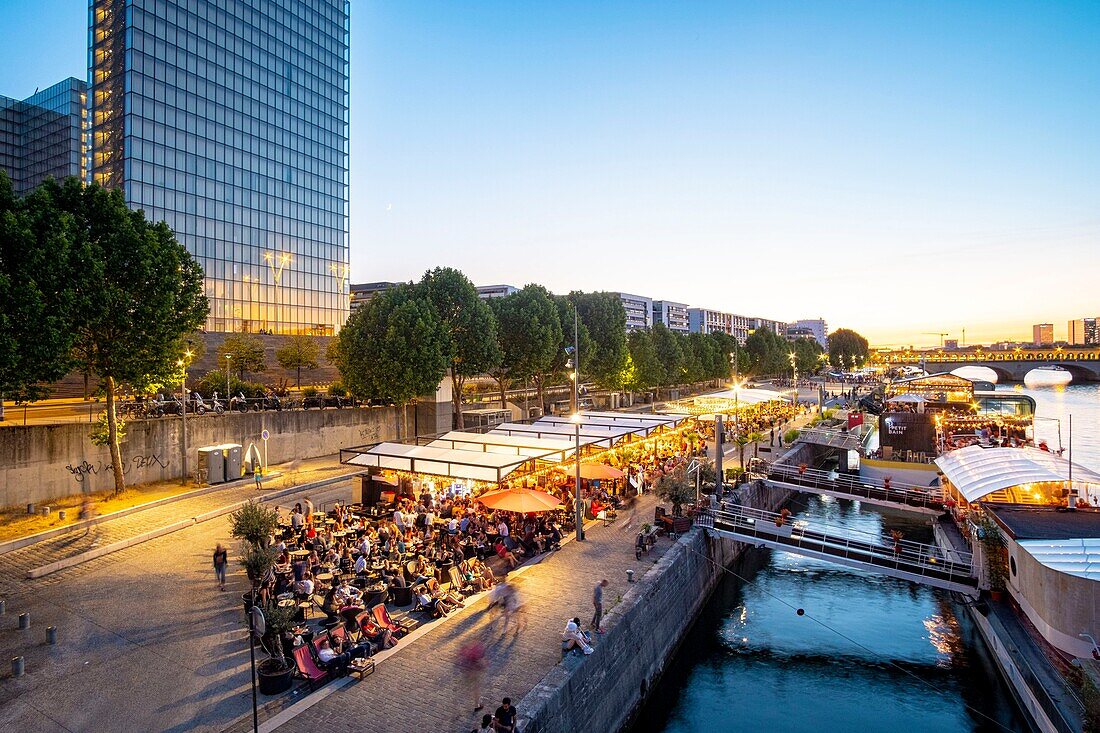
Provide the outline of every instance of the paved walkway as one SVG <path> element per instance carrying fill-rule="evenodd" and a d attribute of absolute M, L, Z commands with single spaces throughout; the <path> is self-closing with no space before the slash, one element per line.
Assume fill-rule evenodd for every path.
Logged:
<path fill-rule="evenodd" d="M 6 615 L 0 617 L 0 657 L 6 661 L 0 672 L 0 729 L 30 733 L 65 731 L 199 731 L 217 733 L 250 710 L 249 655 L 240 598 L 249 585 L 237 562 L 238 544 L 230 538 L 228 516 L 222 516 L 36 581 L 23 581 L 8 599 Z M 345 481 L 278 500 L 283 506 L 308 495 L 318 504 L 349 500 L 352 481 Z M 211 551 L 218 541 L 232 548 L 228 592 L 218 592 L 211 568 Z M 167 519 L 175 520 L 227 502 L 215 494 L 202 497 L 203 505 L 169 505 Z M 6 660 L 17 655 L 26 656 L 27 676 L 17 680 L 10 677 Z M 17 614 L 29 611 L 33 627 L 28 631 L 17 631 Z M 59 629 L 59 645 L 45 645 L 46 627 L 52 625 Z M 237 489 L 231 500 L 245 499 L 249 490 Z"/>
<path fill-rule="evenodd" d="M 381 733 L 468 731 L 476 727 L 482 713 L 474 713 L 470 695 L 454 668 L 459 648 L 470 640 L 480 640 L 486 648 L 489 662 L 483 693 L 487 712 L 492 712 L 505 695 L 517 703 L 561 660 L 560 636 L 568 617 L 580 616 L 585 628 L 592 615 L 591 597 L 595 583 L 605 576 L 610 582 L 604 593 L 605 613 L 615 606 L 627 590 L 626 569 L 634 569 L 638 577 L 646 572 L 672 543 L 663 537 L 649 556 L 637 561 L 634 554 L 634 538 L 641 524 L 652 520 L 656 499 L 651 495 L 640 498 L 633 510 L 621 512 L 614 525 L 589 527 L 585 543 L 572 542 L 516 576 L 514 582 L 526 604 L 528 628 L 520 633 L 503 633 L 496 610 L 487 611 L 484 597 L 438 625 L 432 632 L 397 648 L 398 652 L 378 665 L 377 671 L 366 679 L 334 691 L 280 727 L 278 731 Z M 588 663 L 588 657 L 567 657 L 567 666 Z M 250 728 L 250 720 L 232 728 L 241 732 Z"/>
<path fill-rule="evenodd" d="M 274 479 L 260 492 L 252 482 L 167 503 L 103 522 L 86 529 L 81 529 L 0 555 L 0 598 L 6 599 L 10 608 L 20 597 L 42 586 L 56 584 L 84 571 L 87 565 L 78 565 L 32 581 L 26 578 L 26 571 L 124 540 L 248 499 L 254 498 L 281 488 L 285 484 L 279 479 Z M 347 471 L 348 467 L 339 465 L 333 456 L 301 462 L 294 469 L 308 472 L 311 480 L 321 480 Z M 111 555 L 90 562 L 109 564 Z"/>

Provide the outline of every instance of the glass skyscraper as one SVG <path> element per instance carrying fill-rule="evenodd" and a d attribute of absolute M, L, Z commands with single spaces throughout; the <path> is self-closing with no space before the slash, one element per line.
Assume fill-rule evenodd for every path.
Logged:
<path fill-rule="evenodd" d="M 15 193 L 21 196 L 27 194 L 46 178 L 51 176 L 59 180 L 68 176 L 86 177 L 84 139 L 87 83 L 75 78 L 69 78 L 22 100 L 0 96 L 0 168 L 6 171 L 12 180 Z"/>
<path fill-rule="evenodd" d="M 130 207 L 144 209 L 150 220 L 164 220 L 204 267 L 211 310 L 206 330 L 330 335 L 342 326 L 348 314 L 348 168 L 349 0 L 90 0 L 90 46 L 91 180 L 122 189 Z"/>

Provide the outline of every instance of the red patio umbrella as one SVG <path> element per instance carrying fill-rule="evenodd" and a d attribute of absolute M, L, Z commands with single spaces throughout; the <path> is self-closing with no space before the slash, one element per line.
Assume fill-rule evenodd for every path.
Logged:
<path fill-rule="evenodd" d="M 558 498 L 550 494 L 537 490 L 518 488 L 513 488 L 488 493 L 476 498 L 486 507 L 492 509 L 522 513 L 533 513 L 550 511 L 559 507 L 562 503 Z"/>

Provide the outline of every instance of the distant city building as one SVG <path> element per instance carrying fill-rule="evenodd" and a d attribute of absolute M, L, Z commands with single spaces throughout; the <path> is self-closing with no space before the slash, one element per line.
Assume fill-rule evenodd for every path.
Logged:
<path fill-rule="evenodd" d="M 792 342 L 802 338 L 813 339 L 817 339 L 812 329 L 793 326 L 789 326 L 786 330 L 786 338 Z"/>
<path fill-rule="evenodd" d="M 943 348 L 946 350 L 955 350 L 959 348 L 959 339 L 945 339 L 944 341 Z"/>
<path fill-rule="evenodd" d="M 708 334 L 716 332 L 732 333 L 732 314 L 703 308 L 688 308 L 689 322 L 689 332 Z"/>
<path fill-rule="evenodd" d="M 1033 337 L 1032 344 L 1040 346 L 1054 344 L 1054 333 L 1052 324 L 1037 324 L 1033 326 Z"/>
<path fill-rule="evenodd" d="M 654 325 L 659 322 L 664 324 L 669 330 L 680 333 L 690 333 L 689 309 L 686 304 L 663 300 L 653 300 L 652 305 L 652 320 Z"/>
<path fill-rule="evenodd" d="M 651 328 L 653 324 L 652 313 L 653 302 L 651 298 L 620 292 L 618 295 L 626 312 L 626 329 L 628 333 L 638 330 L 646 330 Z"/>
<path fill-rule="evenodd" d="M 21 101 L 0 95 L 0 168 L 9 173 L 16 196 L 25 196 L 49 176 L 58 180 L 75 175 L 83 181 L 86 177 L 85 135 L 87 83 L 75 78 L 68 78 Z"/>
<path fill-rule="evenodd" d="M 1098 317 L 1072 320 L 1068 322 L 1068 335 L 1067 340 L 1070 345 L 1095 345 L 1100 344 L 1100 333 L 1098 333 Z"/>
<path fill-rule="evenodd" d="M 207 331 L 333 334 L 342 326 L 349 312 L 348 167 L 350 0 L 90 0 L 90 68 L 91 180 L 122 191 L 130 208 L 143 209 L 151 220 L 166 222 L 203 267 L 210 308 Z"/>
<path fill-rule="evenodd" d="M 800 319 L 790 324 L 790 328 L 801 329 L 806 329 L 810 331 L 813 337 L 823 348 L 827 348 L 828 344 L 828 329 L 826 320 L 819 318 L 817 319 Z"/>
<path fill-rule="evenodd" d="M 496 285 L 478 286 L 476 288 L 480 298 L 484 299 L 488 299 L 500 297 L 505 297 L 519 291 L 515 286 L 503 285 Z"/>
<path fill-rule="evenodd" d="M 350 311 L 355 312 L 379 294 L 397 286 L 401 283 L 387 282 L 375 282 L 373 283 L 354 284 L 350 286 Z"/>
<path fill-rule="evenodd" d="M 752 317 L 748 319 L 752 324 L 752 330 L 759 329 L 767 329 L 780 336 L 784 336 L 786 332 L 788 324 L 784 322 L 756 317 Z"/>

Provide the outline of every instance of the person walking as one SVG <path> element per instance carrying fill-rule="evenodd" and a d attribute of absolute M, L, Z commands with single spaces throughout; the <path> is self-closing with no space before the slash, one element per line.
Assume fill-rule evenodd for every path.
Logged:
<path fill-rule="evenodd" d="M 225 591 L 227 559 L 227 549 L 220 543 L 218 543 L 213 554 L 213 564 L 217 581 L 221 591 Z"/>
<path fill-rule="evenodd" d="M 594 587 L 593 598 L 594 613 L 591 624 L 591 628 L 597 633 L 605 633 L 601 625 L 602 621 L 603 607 L 603 589 L 607 586 L 609 581 L 607 579 L 603 579 Z"/>
<path fill-rule="evenodd" d="M 310 498 L 306 497 L 304 501 L 305 505 L 305 522 L 307 526 L 313 524 L 314 505 Z"/>
<path fill-rule="evenodd" d="M 474 712 L 480 711 L 484 707 L 481 694 L 482 684 L 486 667 L 486 657 L 484 648 L 478 641 L 472 641 L 462 646 L 459 651 L 457 665 L 471 694 L 474 704 Z"/>

